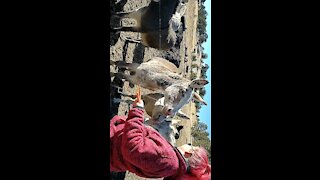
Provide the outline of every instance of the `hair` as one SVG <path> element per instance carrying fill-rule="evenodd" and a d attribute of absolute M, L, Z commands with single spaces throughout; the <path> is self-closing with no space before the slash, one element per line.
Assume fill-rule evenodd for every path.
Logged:
<path fill-rule="evenodd" d="M 186 180 L 210 180 L 211 178 L 211 165 L 209 164 L 208 155 L 207 151 L 202 147 L 201 147 L 197 149 L 196 149 L 190 158 L 188 158 L 188 162 L 190 170 L 185 174 L 183 175 L 183 179 Z"/>

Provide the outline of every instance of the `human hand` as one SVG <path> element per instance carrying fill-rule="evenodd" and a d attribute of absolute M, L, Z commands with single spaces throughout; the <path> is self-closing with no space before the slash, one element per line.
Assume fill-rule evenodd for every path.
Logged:
<path fill-rule="evenodd" d="M 132 107 L 138 107 L 136 106 L 143 108 L 144 108 L 144 104 L 143 100 L 138 101 L 137 99 L 133 102 Z"/>
<path fill-rule="evenodd" d="M 141 94 L 140 87 L 139 85 L 136 93 L 136 100 L 133 102 L 132 107 L 137 107 L 138 106 L 142 108 L 144 108 L 144 103 L 142 99 L 141 98 Z"/>

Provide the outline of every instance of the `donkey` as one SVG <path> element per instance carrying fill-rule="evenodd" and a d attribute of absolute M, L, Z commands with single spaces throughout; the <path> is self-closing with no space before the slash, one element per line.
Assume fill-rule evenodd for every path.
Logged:
<path fill-rule="evenodd" d="M 122 61 L 110 61 L 110 65 L 116 65 L 119 67 L 123 67 L 132 72 L 133 72 L 133 75 L 129 75 L 121 72 L 115 73 L 110 72 L 111 76 L 116 76 L 122 79 L 127 80 L 133 84 L 139 85 L 144 88 L 154 91 L 157 91 L 164 94 L 164 104 L 163 111 L 165 115 L 173 117 L 178 111 L 194 97 L 194 88 L 200 88 L 209 83 L 204 79 L 196 79 L 192 81 L 183 77 L 176 73 L 178 69 L 174 64 L 165 59 L 158 57 L 154 57 L 148 61 L 140 64 L 134 63 L 126 63 Z"/>
<path fill-rule="evenodd" d="M 165 115 L 163 115 L 162 111 L 164 104 L 164 100 L 163 102 L 164 97 L 162 97 L 155 102 L 154 106 L 159 108 L 154 108 L 152 112 L 152 116 L 153 115 L 149 121 L 149 119 L 146 121 L 145 122 L 155 129 L 170 143 L 174 146 L 176 145 L 176 138 L 177 140 L 180 136 L 180 131 L 183 127 L 182 125 L 178 125 L 178 122 L 180 122 L 180 120 L 169 118 Z"/>
<path fill-rule="evenodd" d="M 164 109 L 164 94 L 162 93 L 148 93 L 150 94 L 141 95 L 142 100 L 143 98 L 144 104 L 145 112 L 152 118 L 156 119 L 160 117 L 158 116 L 165 114 L 163 111 Z M 117 103 L 122 102 L 124 102 L 128 104 L 132 104 L 133 103 L 135 98 L 136 98 L 136 95 L 131 95 L 123 93 L 120 93 L 122 97 L 123 96 L 129 97 L 132 99 L 122 100 L 124 99 L 114 98 L 113 101 Z M 202 97 L 195 92 L 194 93 L 193 100 L 197 101 L 205 105 L 207 105 L 207 103 L 201 98 Z M 191 119 L 186 114 L 181 111 L 181 109 L 177 111 L 176 115 L 179 117 L 186 119 Z"/>
<path fill-rule="evenodd" d="M 155 119 L 152 119 L 145 121 L 145 124 L 158 131 L 168 142 L 174 146 L 176 145 L 176 139 L 179 139 L 180 135 L 180 130 L 184 127 L 180 125 L 176 125 L 180 122 L 180 120 L 168 118 L 167 118 L 163 121 L 159 121 Z"/>
<path fill-rule="evenodd" d="M 126 41 L 141 43 L 145 46 L 154 48 L 162 50 L 167 50 L 174 46 L 177 39 L 175 32 L 180 26 L 181 22 L 181 18 L 185 12 L 186 8 L 185 4 L 180 2 L 180 0 L 152 0 L 148 6 L 143 7 L 131 12 L 119 12 L 114 15 L 114 17 L 120 17 L 120 23 L 123 18 L 130 18 L 136 20 L 136 26 L 130 27 L 123 27 L 122 25 L 118 27 L 112 29 L 114 30 L 136 32 L 141 32 L 141 39 L 137 40 L 129 39 L 121 37 Z"/>

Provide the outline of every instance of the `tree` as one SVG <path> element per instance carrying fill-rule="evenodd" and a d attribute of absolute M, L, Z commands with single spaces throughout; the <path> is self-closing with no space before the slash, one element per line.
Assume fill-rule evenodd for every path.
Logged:
<path fill-rule="evenodd" d="M 202 75 L 201 78 L 206 79 L 207 79 L 207 75 Z"/>
<path fill-rule="evenodd" d="M 204 87 L 202 87 L 199 91 L 199 95 L 203 97 L 204 97 L 204 96 L 206 93 L 206 91 Z"/>
<path fill-rule="evenodd" d="M 200 35 L 199 39 L 200 43 L 202 43 L 206 42 L 206 41 L 208 37 L 207 33 L 204 33 Z"/>
<path fill-rule="evenodd" d="M 205 148 L 208 152 L 208 156 L 210 164 L 211 164 L 211 141 L 208 136 L 209 134 L 207 131 L 207 125 L 204 123 L 199 121 L 195 123 L 195 124 L 191 129 L 191 134 L 193 138 L 193 145 L 196 146 L 201 146 Z"/>
<path fill-rule="evenodd" d="M 200 110 L 201 106 L 201 104 L 197 101 L 195 101 L 195 105 L 197 110 Z"/>
<path fill-rule="evenodd" d="M 206 66 L 202 67 L 201 70 L 201 78 L 202 76 L 205 80 L 207 78 L 206 73 L 208 69 L 209 66 L 206 64 Z"/>
<path fill-rule="evenodd" d="M 208 57 L 209 56 L 205 53 L 202 53 L 202 59 L 207 59 Z"/>
<path fill-rule="evenodd" d="M 201 5 L 200 9 L 199 7 L 198 16 L 198 23 L 197 30 L 199 33 L 199 40 L 200 44 L 204 42 L 206 42 L 206 41 L 208 37 L 207 32 L 206 34 L 206 30 L 207 22 L 206 21 L 208 13 L 207 12 L 205 9 L 205 7 L 202 2 Z"/>

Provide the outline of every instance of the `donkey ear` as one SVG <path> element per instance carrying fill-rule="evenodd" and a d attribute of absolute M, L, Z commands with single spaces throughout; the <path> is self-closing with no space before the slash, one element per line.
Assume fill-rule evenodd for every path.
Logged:
<path fill-rule="evenodd" d="M 158 106 L 163 106 L 164 105 L 164 101 L 165 97 L 163 97 L 159 99 L 155 102 L 155 106 L 160 105 Z"/>
<path fill-rule="evenodd" d="M 204 86 L 209 83 L 207 80 L 203 79 L 196 79 L 190 82 L 192 83 L 189 85 L 189 87 L 194 88 L 200 88 Z"/>
<path fill-rule="evenodd" d="M 205 105 L 207 105 L 207 104 L 199 94 L 195 92 L 193 92 L 193 99 Z"/>
<path fill-rule="evenodd" d="M 181 109 L 175 114 L 179 117 L 184 118 L 188 120 L 190 119 L 190 117 L 181 111 Z"/>

